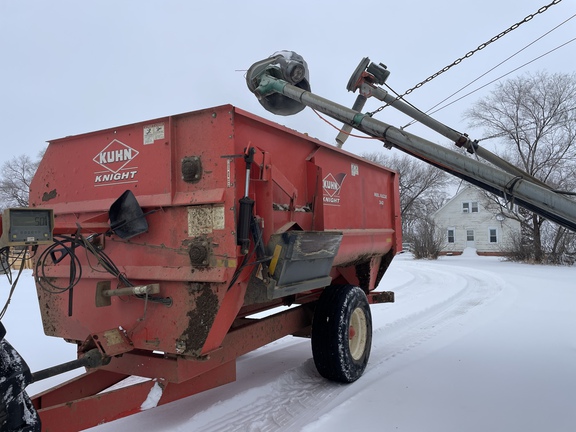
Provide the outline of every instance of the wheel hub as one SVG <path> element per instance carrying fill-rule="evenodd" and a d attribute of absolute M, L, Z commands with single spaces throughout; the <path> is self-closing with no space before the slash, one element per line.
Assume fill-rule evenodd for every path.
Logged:
<path fill-rule="evenodd" d="M 349 341 L 349 347 L 351 355 L 355 360 L 359 360 L 362 356 L 366 348 L 367 332 L 367 326 L 365 312 L 360 308 L 356 308 L 353 312 L 350 318 Z"/>

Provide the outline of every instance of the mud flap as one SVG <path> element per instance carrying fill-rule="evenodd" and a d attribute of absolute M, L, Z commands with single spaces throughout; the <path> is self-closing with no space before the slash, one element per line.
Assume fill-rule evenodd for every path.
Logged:
<path fill-rule="evenodd" d="M 27 394 L 25 391 L 25 387 L 32 382 L 32 376 L 28 366 L 18 353 L 4 338 L 6 331 L 0 322 L 0 432 L 40 432 L 41 428 L 40 419 Z"/>

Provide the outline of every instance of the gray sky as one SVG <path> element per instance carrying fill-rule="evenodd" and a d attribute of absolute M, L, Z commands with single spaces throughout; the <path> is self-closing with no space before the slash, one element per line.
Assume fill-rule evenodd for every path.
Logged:
<path fill-rule="evenodd" d="M 308 109 L 293 117 L 276 117 L 264 111 L 246 87 L 244 73 L 252 63 L 281 50 L 293 50 L 302 55 L 309 65 L 312 90 L 323 97 L 351 106 L 356 96 L 345 90 L 349 78 L 362 57 L 386 64 L 391 72 L 388 84 L 401 93 L 553 0 L 436 0 L 377 1 L 364 8 L 360 2 L 334 0 L 277 2 L 246 0 L 241 1 L 113 0 L 88 1 L 0 0 L 1 87 L 0 92 L 1 162 L 25 153 L 35 158 L 48 140 L 229 103 L 331 143 L 337 133 Z M 576 2 L 565 0 L 411 94 L 408 100 L 421 109 L 426 110 L 576 13 Z M 576 17 L 468 88 L 466 93 L 576 37 Z M 530 71 L 575 72 L 576 46 L 573 42 L 517 71 L 509 77 Z M 474 101 L 494 88 L 493 84 L 434 115 L 440 120 L 461 131 L 468 131 L 461 115 Z M 381 150 L 380 144 L 351 138 L 343 148 L 356 153 Z M 376 118 L 397 126 L 407 124 L 406 118 L 387 107 Z M 410 130 L 440 143 L 444 139 L 414 126 Z M 373 110 L 381 104 L 374 99 L 364 109 Z M 470 135 L 480 139 L 480 130 Z"/>

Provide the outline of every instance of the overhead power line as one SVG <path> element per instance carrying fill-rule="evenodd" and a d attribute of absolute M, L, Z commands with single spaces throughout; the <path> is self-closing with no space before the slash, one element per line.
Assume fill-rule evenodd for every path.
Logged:
<path fill-rule="evenodd" d="M 523 64 L 513 69 L 483 85 L 444 105 L 432 111 L 431 110 L 435 107 L 439 105 L 437 104 L 425 113 L 429 115 L 434 114 L 463 99 L 477 92 L 490 85 L 536 61 L 557 50 L 575 41 L 576 41 L 576 37 L 570 40 Z M 416 123 L 416 120 L 412 120 L 407 124 L 400 129 L 404 129 Z M 468 87 L 466 86 L 457 92 L 452 95 L 444 100 L 445 101 L 464 88 Z M 472 83 L 476 81 L 475 79 Z M 490 69 L 493 70 L 494 68 Z"/>
<path fill-rule="evenodd" d="M 499 80 L 536 61 L 567 45 L 572 42 L 576 41 L 576 37 L 570 40 L 525 63 L 496 78 L 489 82 L 481 86 L 443 106 L 429 113 L 433 114 L 445 108 L 482 89 Z"/>
<path fill-rule="evenodd" d="M 469 58 L 477 52 L 485 48 L 489 45 L 516 29 L 523 24 L 533 19 L 536 15 L 541 14 L 548 10 L 551 7 L 561 2 L 563 0 L 553 0 L 551 3 L 540 8 L 535 12 L 527 16 L 522 20 L 514 24 L 489 40 L 481 44 L 475 49 L 470 51 L 463 56 L 457 59 L 437 72 L 427 78 L 406 91 L 401 95 L 396 98 L 399 99 L 403 99 L 403 97 L 439 76 L 453 67 L 461 63 L 465 59 Z M 389 104 L 387 104 L 380 107 L 369 114 L 373 115 L 384 109 Z"/>
<path fill-rule="evenodd" d="M 562 26 L 571 20 L 576 17 L 576 13 L 570 17 L 550 30 L 546 32 L 528 44 L 493 67 L 489 69 L 470 82 L 436 104 L 425 112 L 428 113 L 460 92 L 485 76 L 496 69 L 516 56 L 534 44 Z M 572 41 L 570 41 L 560 46 L 561 47 Z M 558 49 L 558 47 L 554 49 Z M 545 55 L 549 53 L 543 54 Z M 437 110 L 433 112 L 437 112 Z"/>

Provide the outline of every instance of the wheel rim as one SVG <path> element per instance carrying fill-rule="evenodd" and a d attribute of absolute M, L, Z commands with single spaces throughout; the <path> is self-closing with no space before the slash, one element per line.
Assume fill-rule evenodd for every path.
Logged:
<path fill-rule="evenodd" d="M 366 317 L 364 311 L 360 308 L 356 308 L 352 313 L 350 320 L 349 333 L 349 347 L 351 355 L 354 360 L 360 360 L 365 350 L 367 338 L 367 332 Z"/>

